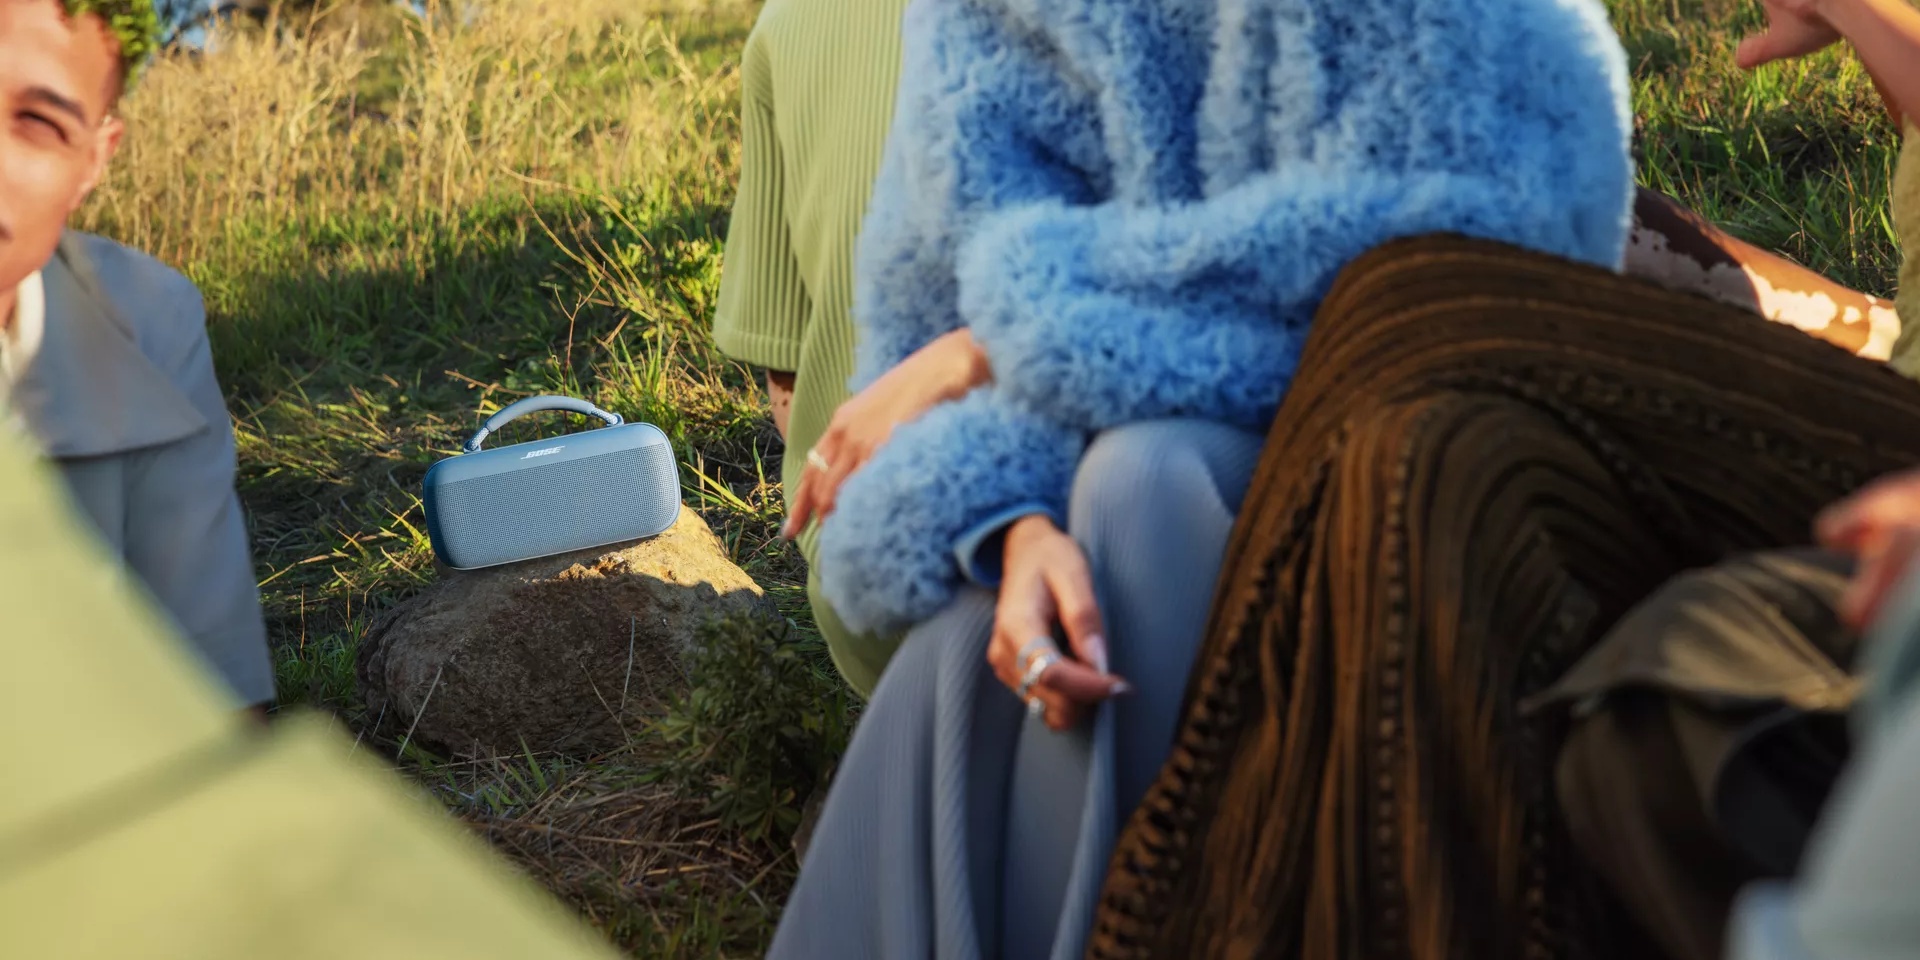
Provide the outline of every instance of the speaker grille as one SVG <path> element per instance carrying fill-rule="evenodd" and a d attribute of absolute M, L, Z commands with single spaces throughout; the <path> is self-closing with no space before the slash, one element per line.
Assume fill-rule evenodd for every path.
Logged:
<path fill-rule="evenodd" d="M 663 443 L 617 450 L 569 461 L 447 483 L 436 491 L 435 509 L 446 562 L 458 568 L 484 567 L 643 538 L 663 532 L 675 519 L 680 503 L 679 477 L 670 444 Z"/>

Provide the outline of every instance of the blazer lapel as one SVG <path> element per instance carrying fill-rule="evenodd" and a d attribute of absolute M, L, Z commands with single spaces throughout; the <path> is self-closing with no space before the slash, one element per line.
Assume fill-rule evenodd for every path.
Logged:
<path fill-rule="evenodd" d="M 177 441 L 207 428 L 206 421 L 162 369 L 157 368 L 141 349 L 132 326 L 108 296 L 82 246 L 69 233 L 43 272 L 46 295 L 46 324 L 40 349 L 15 385 L 10 401 L 47 454 L 55 458 L 78 458 L 116 454 Z"/>

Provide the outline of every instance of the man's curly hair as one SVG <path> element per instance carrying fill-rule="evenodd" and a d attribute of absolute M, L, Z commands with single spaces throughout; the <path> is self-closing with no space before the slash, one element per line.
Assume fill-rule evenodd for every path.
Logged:
<path fill-rule="evenodd" d="M 130 87 L 140 68 L 158 47 L 160 34 L 159 22 L 152 0 L 61 0 L 69 17 L 88 15 L 98 16 L 107 25 L 109 33 L 118 41 L 123 90 Z"/>

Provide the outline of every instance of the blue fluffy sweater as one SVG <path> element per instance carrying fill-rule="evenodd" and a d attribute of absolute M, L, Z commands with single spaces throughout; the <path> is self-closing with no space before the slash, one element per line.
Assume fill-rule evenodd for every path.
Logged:
<path fill-rule="evenodd" d="M 1196 416 L 1262 431 L 1288 386 L 1313 311 L 1343 264 L 1386 239 L 1442 230 L 1493 239 L 1618 269 L 1633 202 L 1626 60 L 1599 0 L 915 0 L 907 13 L 896 119 L 860 241 L 856 271 L 857 390 L 940 334 L 967 325 L 989 356 L 995 383 L 903 426 L 844 486 L 818 540 L 823 591 L 855 630 L 895 631 L 938 612 L 964 578 L 954 547 L 997 517 L 1029 507 L 1061 515 L 1076 463 L 1092 434 L 1132 420 Z"/>

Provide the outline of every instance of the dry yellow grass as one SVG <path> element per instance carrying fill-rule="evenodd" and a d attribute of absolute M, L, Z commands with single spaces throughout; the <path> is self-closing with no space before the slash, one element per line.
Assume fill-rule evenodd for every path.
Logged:
<path fill-rule="evenodd" d="M 422 19 L 380 5 L 338 6 L 314 22 L 222 31 L 205 55 L 171 54 L 151 66 L 124 105 L 130 136 L 80 224 L 150 251 L 187 272 L 206 294 L 215 353 L 240 434 L 241 475 L 284 700 L 333 710 L 365 734 L 364 747 L 396 753 L 353 693 L 353 654 L 370 618 L 432 578 L 416 492 L 425 466 L 456 448 L 480 415 L 529 392 L 570 392 L 667 430 L 682 453 L 688 499 L 795 618 L 805 619 L 793 552 L 773 535 L 779 493 L 762 461 L 778 452 L 757 388 L 705 342 L 737 152 L 737 50 L 759 6 L 750 0 L 485 0 L 460 15 L 438 3 Z M 706 800 L 642 782 L 646 743 L 627 757 L 508 757 L 455 765 L 410 746 L 397 764 L 638 956 L 753 956 L 793 867 L 781 841 L 748 839 L 705 813 Z M 567 428 L 557 421 L 515 424 L 516 437 Z"/>
<path fill-rule="evenodd" d="M 250 511 L 284 698 L 335 710 L 364 727 L 351 686 L 354 648 L 371 615 L 425 582 L 430 572 L 415 492 L 427 464 L 455 448 L 480 414 L 527 392 L 570 392 L 667 429 L 683 454 L 689 500 L 803 628 L 808 620 L 793 552 L 773 536 L 780 500 L 768 465 L 778 451 L 756 386 L 705 342 L 737 152 L 737 55 L 759 3 L 754 0 L 479 0 L 470 19 L 437 2 L 422 21 L 377 4 L 340 7 L 301 29 L 227 32 L 206 57 L 171 56 L 154 65 L 126 103 L 130 140 L 82 222 L 180 265 L 207 294 L 216 350 L 242 436 L 241 493 Z M 1635 65 L 1644 181 L 1671 191 L 1748 237 L 1864 288 L 1884 293 L 1894 264 L 1884 200 L 1894 141 L 1851 64 L 1834 54 L 1751 75 L 1728 65 L 1733 40 L 1759 26 L 1754 0 L 1608 0 Z M 793 865 L 785 851 L 742 843 L 701 813 L 701 800 L 634 783 L 624 762 L 535 756 L 452 766 L 410 751 L 401 765 L 640 956 L 755 956 Z"/>
<path fill-rule="evenodd" d="M 744 18 L 752 4 L 684 0 L 493 0 L 456 16 L 450 4 L 434 3 L 418 18 L 396 10 L 335 10 L 310 25 L 222 30 L 205 56 L 174 54 L 154 63 L 124 105 L 131 132 L 112 173 L 85 213 L 86 223 L 180 264 L 203 259 L 235 225 L 269 219 L 376 211 L 396 217 L 447 210 L 526 185 L 592 190 L 661 174 L 728 180 L 737 72 L 691 61 L 669 24 Z"/>

